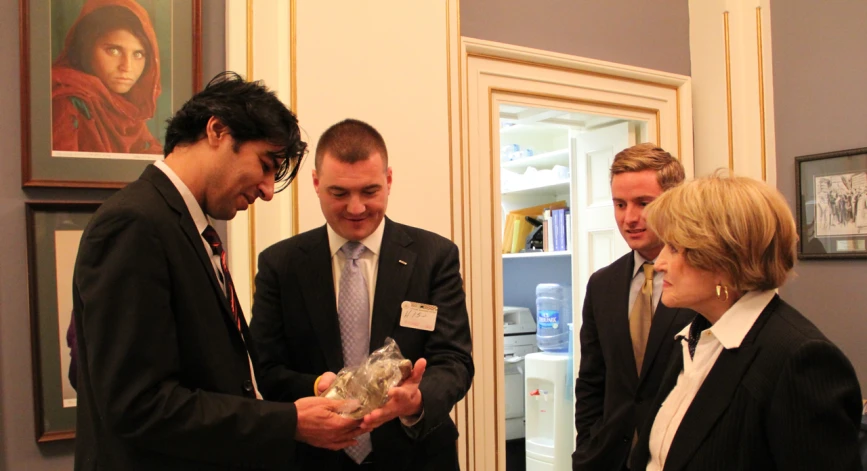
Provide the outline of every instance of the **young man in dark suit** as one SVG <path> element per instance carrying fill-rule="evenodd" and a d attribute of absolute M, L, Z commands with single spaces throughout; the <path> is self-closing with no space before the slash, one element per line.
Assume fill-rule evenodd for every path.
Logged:
<path fill-rule="evenodd" d="M 335 414 L 344 403 L 320 398 L 301 398 L 293 404 L 260 401 L 253 367 L 256 357 L 225 261 L 225 253 L 210 219 L 228 220 L 259 198 L 268 201 L 273 197 L 275 182 L 290 182 L 305 152 L 295 116 L 262 84 L 246 82 L 234 73 L 224 73 L 186 103 L 168 123 L 164 160 L 147 167 L 140 178 L 105 201 L 83 233 L 74 272 L 73 293 L 78 360 L 78 407 L 75 470 L 164 470 L 289 469 L 298 441 L 337 449 L 354 443 L 360 423 Z"/>
<path fill-rule="evenodd" d="M 618 471 L 626 468 L 637 430 L 649 414 L 647 408 L 657 391 L 669 357 L 675 344 L 674 337 L 696 314 L 688 309 L 670 309 L 659 301 L 662 289 L 662 276 L 653 272 L 652 264 L 664 245 L 645 225 L 642 209 L 664 191 L 684 181 L 684 171 L 680 162 L 662 149 L 650 144 L 640 144 L 624 150 L 616 155 L 611 168 L 611 187 L 616 221 L 621 234 L 632 251 L 591 276 L 587 286 L 580 337 L 581 355 L 579 374 L 576 384 L 576 449 L 573 455 L 573 471 Z"/>
<path fill-rule="evenodd" d="M 382 346 L 387 336 L 395 340 L 404 356 L 415 363 L 412 377 L 389 391 L 389 403 L 365 417 L 362 428 L 371 434 L 359 437 L 359 445 L 339 452 L 299 446 L 296 465 L 298 470 L 458 470 L 456 442 L 458 432 L 448 413 L 466 393 L 474 375 L 469 324 L 459 267 L 458 249 L 451 241 L 431 232 L 393 222 L 385 216 L 392 176 L 385 144 L 379 132 L 364 122 L 349 119 L 332 126 L 322 135 L 317 146 L 313 181 L 327 224 L 271 246 L 260 254 L 251 328 L 260 356 L 263 395 L 270 400 L 292 401 L 324 391 L 342 367 L 357 365 L 365 355 Z M 427 327 L 410 326 L 406 314 L 410 302 L 437 307 Z"/>

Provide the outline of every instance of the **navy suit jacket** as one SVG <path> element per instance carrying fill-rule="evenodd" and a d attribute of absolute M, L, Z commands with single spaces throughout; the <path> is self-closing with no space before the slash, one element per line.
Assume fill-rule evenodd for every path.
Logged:
<path fill-rule="evenodd" d="M 412 430 L 414 438 L 409 435 L 397 418 L 372 431 L 371 435 L 377 470 L 436 470 L 457 469 L 456 428 L 449 415 L 450 410 L 466 394 L 474 375 L 469 324 L 459 264 L 458 248 L 451 241 L 428 231 L 396 223 L 386 218 L 379 260 L 372 315 L 369 352 L 381 347 L 388 336 L 395 340 L 404 356 L 414 362 L 423 356 L 428 362 L 421 385 L 424 417 Z M 274 244 L 260 254 L 251 328 L 259 356 L 261 374 L 259 386 L 266 399 L 288 401 L 313 395 L 314 380 L 325 371 L 337 372 L 344 366 L 332 270 L 331 254 L 326 225 Z M 402 301 L 411 301 L 438 306 L 438 313 L 434 332 L 399 326 Z M 337 469 L 341 451 L 328 451 L 299 444 L 296 459 L 297 470 Z"/>

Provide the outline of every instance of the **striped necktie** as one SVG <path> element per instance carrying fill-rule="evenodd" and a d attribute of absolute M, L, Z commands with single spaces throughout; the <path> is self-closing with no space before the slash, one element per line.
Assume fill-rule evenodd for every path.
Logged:
<path fill-rule="evenodd" d="M 243 315 L 228 268 L 227 259 L 227 255 L 217 232 L 212 226 L 208 225 L 202 234 L 205 239 L 211 247 L 213 254 L 220 257 L 221 269 L 225 281 L 226 293 L 231 309 L 232 315 L 232 319 L 239 331 L 243 334 L 241 326 Z"/>

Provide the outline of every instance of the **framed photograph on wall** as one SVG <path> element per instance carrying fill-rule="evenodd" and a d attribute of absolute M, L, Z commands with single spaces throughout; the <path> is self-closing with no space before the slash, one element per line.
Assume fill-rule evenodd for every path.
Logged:
<path fill-rule="evenodd" d="M 20 0 L 21 39 L 22 186 L 27 187 L 64 187 L 119 188 L 138 177 L 147 164 L 162 157 L 166 121 L 201 85 L 201 0 Z"/>
<path fill-rule="evenodd" d="M 72 276 L 79 243 L 84 229 L 101 202 L 28 202 L 25 207 L 26 215 L 32 349 L 34 388 L 34 404 L 37 442 L 42 442 L 74 438 L 75 430 L 77 395 L 68 378 L 70 362 L 70 349 L 67 344 L 67 331 L 70 324 L 72 308 Z"/>
<path fill-rule="evenodd" d="M 841 151 L 796 157 L 796 166 L 798 226 L 800 239 L 798 254 L 799 259 L 842 259 L 867 258 L 867 147 Z"/>

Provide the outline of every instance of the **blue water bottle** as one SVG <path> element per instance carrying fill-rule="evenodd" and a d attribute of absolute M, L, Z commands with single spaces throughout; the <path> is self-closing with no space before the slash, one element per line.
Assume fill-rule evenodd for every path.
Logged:
<path fill-rule="evenodd" d="M 545 352 L 567 352 L 569 344 L 568 324 L 572 322 L 571 307 L 571 287 L 553 283 L 543 283 L 536 286 L 537 341 L 539 349 Z"/>

